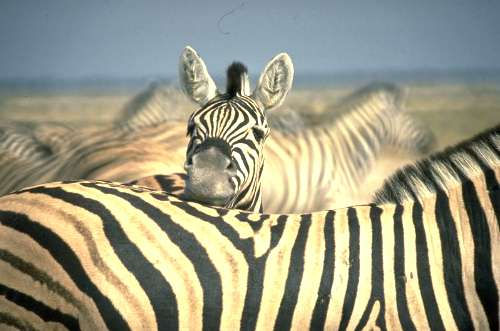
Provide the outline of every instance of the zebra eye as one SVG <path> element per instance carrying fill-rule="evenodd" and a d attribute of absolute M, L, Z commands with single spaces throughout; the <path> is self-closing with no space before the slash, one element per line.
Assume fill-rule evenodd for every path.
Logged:
<path fill-rule="evenodd" d="M 259 127 L 253 127 L 252 130 L 254 136 L 257 141 L 260 142 L 264 139 L 266 133 L 263 128 Z"/>

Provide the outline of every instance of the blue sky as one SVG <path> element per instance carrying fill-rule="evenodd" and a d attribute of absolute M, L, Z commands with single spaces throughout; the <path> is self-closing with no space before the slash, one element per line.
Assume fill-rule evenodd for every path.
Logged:
<path fill-rule="evenodd" d="M 85 78 L 94 76 L 119 77 L 176 76 L 179 53 L 186 44 L 192 45 L 203 57 L 211 73 L 220 74 L 230 62 L 237 59 L 246 63 L 253 74 L 260 72 L 267 61 L 277 53 L 285 51 L 291 55 L 298 73 L 318 72 L 322 73 L 367 70 L 388 70 L 500 68 L 500 1 L 473 0 L 461 1 L 442 0 L 320 1 L 289 0 L 219 1 L 174 0 L 170 1 L 89 0 L 83 1 L 60 0 L 40 1 L 1 0 L 0 5 L 0 78 Z"/>

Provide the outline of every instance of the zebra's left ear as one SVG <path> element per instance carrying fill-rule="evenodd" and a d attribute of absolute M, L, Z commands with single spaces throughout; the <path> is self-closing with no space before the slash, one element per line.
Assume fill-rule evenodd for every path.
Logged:
<path fill-rule="evenodd" d="M 209 74 L 204 62 L 194 49 L 190 46 L 186 46 L 181 54 L 179 62 L 179 74 L 180 84 L 182 89 L 188 97 L 200 105 L 203 106 L 214 97 L 218 94 L 215 83 Z"/>
<path fill-rule="evenodd" d="M 285 53 L 281 53 L 274 57 L 266 66 L 260 77 L 256 88 L 251 97 L 264 109 L 267 110 L 280 106 L 283 102 L 292 85 L 294 72 L 293 64 L 289 55 Z"/>

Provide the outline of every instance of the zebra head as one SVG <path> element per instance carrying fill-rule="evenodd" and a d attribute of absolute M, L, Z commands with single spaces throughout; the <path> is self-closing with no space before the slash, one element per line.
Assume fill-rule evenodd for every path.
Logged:
<path fill-rule="evenodd" d="M 293 78 L 293 65 L 289 56 L 285 53 L 278 54 L 266 66 L 255 89 L 251 94 L 246 66 L 236 61 L 227 68 L 227 93 L 219 93 L 213 80 L 210 76 L 203 61 L 193 48 L 187 46 L 181 54 L 179 68 L 180 82 L 185 94 L 202 107 L 191 114 L 188 122 L 187 133 L 190 139 L 187 149 L 185 167 L 188 177 L 186 181 L 186 193 L 191 199 L 218 206 L 256 211 L 261 208 L 261 196 L 260 183 L 263 166 L 263 147 L 270 130 L 266 118 L 266 111 L 281 104 L 291 87 Z"/>

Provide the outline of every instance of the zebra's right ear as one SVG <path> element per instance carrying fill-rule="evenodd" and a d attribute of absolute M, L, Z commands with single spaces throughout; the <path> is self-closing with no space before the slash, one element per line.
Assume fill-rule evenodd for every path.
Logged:
<path fill-rule="evenodd" d="M 203 106 L 214 97 L 218 94 L 215 83 L 209 74 L 206 67 L 205 63 L 192 47 L 186 46 L 181 54 L 179 62 L 179 76 L 181 88 L 187 96 L 201 106 Z"/>
<path fill-rule="evenodd" d="M 266 66 L 259 79 L 258 84 L 252 96 L 255 101 L 265 110 L 268 110 L 280 106 L 283 102 L 292 85 L 294 72 L 293 64 L 289 55 L 285 53 L 281 53 L 274 57 Z"/>

